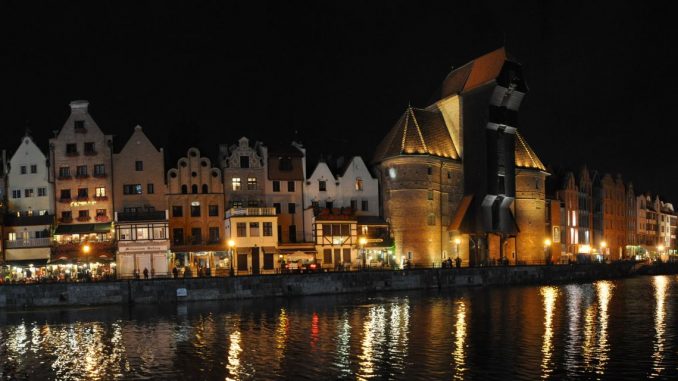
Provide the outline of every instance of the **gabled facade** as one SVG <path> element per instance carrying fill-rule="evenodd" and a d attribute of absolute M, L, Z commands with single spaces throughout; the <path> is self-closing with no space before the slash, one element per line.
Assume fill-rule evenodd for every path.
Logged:
<path fill-rule="evenodd" d="M 169 169 L 167 177 L 167 202 L 170 215 L 169 220 L 171 249 L 174 255 L 173 264 L 183 276 L 210 275 L 216 275 L 218 268 L 222 265 L 227 253 L 224 241 L 224 198 L 222 174 L 220 168 L 213 168 L 210 159 L 201 156 L 198 148 L 189 148 L 186 157 L 179 158 L 176 168 Z"/>
<path fill-rule="evenodd" d="M 294 142 L 290 144 L 275 145 L 268 147 L 262 147 L 263 158 L 265 163 L 266 179 L 264 183 L 265 205 L 274 207 L 278 216 L 278 238 L 280 243 L 289 243 L 304 242 L 305 230 L 303 207 L 303 190 L 306 170 L 305 149 L 299 144 Z"/>
<path fill-rule="evenodd" d="M 260 274 L 270 274 L 280 272 L 280 261 L 277 254 L 277 217 L 274 207 L 252 207 L 250 208 L 231 208 L 227 210 L 225 220 L 226 236 L 229 247 L 229 256 L 228 261 L 232 261 L 233 273 L 237 275 Z M 231 263 L 228 263 L 224 266 L 230 269 Z"/>
<path fill-rule="evenodd" d="M 366 266 L 367 262 L 367 257 L 363 249 L 359 251 L 359 243 L 357 223 L 357 218 L 352 212 L 350 208 L 338 208 L 328 209 L 326 208 L 321 210 L 315 218 L 313 227 L 314 231 L 314 241 L 318 255 L 317 261 L 323 269 L 344 270 L 354 269 Z"/>
<path fill-rule="evenodd" d="M 118 278 L 127 278 L 146 273 L 151 277 L 169 277 L 169 234 L 163 149 L 157 149 L 143 132 L 141 126 L 136 126 L 133 133 L 120 152 L 113 155 L 115 223 L 118 248 L 116 258 Z"/>
<path fill-rule="evenodd" d="M 48 178 L 49 169 L 47 158 L 34 142 L 30 136 L 26 135 L 22 139 L 20 144 L 9 162 L 9 168 L 6 179 L 9 196 L 7 202 L 7 215 L 4 222 L 5 257 L 8 264 L 18 267 L 33 265 L 37 268 L 44 267 L 50 257 L 51 236 L 54 220 L 54 200 L 53 187 Z"/>
<path fill-rule="evenodd" d="M 224 181 L 225 204 L 227 208 L 263 207 L 265 203 L 265 199 L 264 195 L 266 176 L 265 166 L 261 143 L 257 142 L 252 146 L 246 136 L 238 139 L 238 143 L 229 147 L 225 145 L 220 145 L 219 149 L 220 161 L 220 166 L 222 170 Z"/>

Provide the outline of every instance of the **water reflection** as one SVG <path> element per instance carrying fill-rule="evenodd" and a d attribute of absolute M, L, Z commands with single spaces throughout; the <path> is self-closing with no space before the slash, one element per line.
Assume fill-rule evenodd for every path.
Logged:
<path fill-rule="evenodd" d="M 463 380 L 466 370 L 466 342 L 467 328 L 466 305 L 464 301 L 460 299 L 457 303 L 456 321 L 454 333 L 455 341 L 455 348 L 453 353 L 454 367 L 453 378 L 456 380 Z"/>
<path fill-rule="evenodd" d="M 581 326 L 580 322 L 581 316 L 581 306 L 583 298 L 581 286 L 577 285 L 567 285 L 565 289 L 567 301 L 568 325 L 567 340 L 565 351 L 565 367 L 569 376 L 574 376 L 578 367 L 578 359 L 581 353 Z"/>
<path fill-rule="evenodd" d="M 341 376 L 346 377 L 352 374 L 350 367 L 350 362 L 351 350 L 350 346 L 351 334 L 351 326 L 350 326 L 348 313 L 344 312 L 340 321 L 337 327 L 336 345 L 337 347 L 336 365 L 339 369 Z"/>
<path fill-rule="evenodd" d="M 357 375 L 358 379 L 365 379 L 375 377 L 375 362 L 382 356 L 377 352 L 384 343 L 385 319 L 385 308 L 383 305 L 370 306 L 368 316 L 363 328 L 363 336 L 361 345 L 362 353 L 358 356 L 360 368 Z"/>
<path fill-rule="evenodd" d="M 656 307 L 654 317 L 654 327 L 655 332 L 652 357 L 653 361 L 653 364 L 650 376 L 652 378 L 660 376 L 665 369 L 664 364 L 665 338 L 666 324 L 665 320 L 666 318 L 665 303 L 668 285 L 668 278 L 665 276 L 654 276 L 653 283 L 655 293 Z"/>
<path fill-rule="evenodd" d="M 610 348 L 608 338 L 609 310 L 609 306 L 612 296 L 612 292 L 614 285 L 609 281 L 600 281 L 595 283 L 598 297 L 599 311 L 598 322 L 599 326 L 598 337 L 598 364 L 596 368 L 596 373 L 600 375 L 605 374 L 605 368 L 609 360 L 609 356 Z"/>
<path fill-rule="evenodd" d="M 227 368 L 229 373 L 226 379 L 230 381 L 231 380 L 238 380 L 242 378 L 242 369 L 240 356 L 243 351 L 241 345 L 241 332 L 238 330 L 236 330 L 230 334 L 229 338 L 230 343 L 228 351 L 228 359 Z"/>
<path fill-rule="evenodd" d="M 541 364 L 542 374 L 542 378 L 548 378 L 553 371 L 552 357 L 553 355 L 553 317 L 556 306 L 556 301 L 558 294 L 558 290 L 554 287 L 542 287 L 539 293 L 543 296 L 544 319 L 544 331 L 542 347 L 542 360 Z"/>

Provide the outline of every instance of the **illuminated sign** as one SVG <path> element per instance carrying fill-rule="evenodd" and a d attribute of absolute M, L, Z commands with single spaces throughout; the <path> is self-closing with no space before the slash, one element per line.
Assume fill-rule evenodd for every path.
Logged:
<path fill-rule="evenodd" d="M 71 208 L 72 207 L 76 207 L 89 205 L 93 205 L 97 203 L 97 201 L 92 200 L 90 201 L 74 201 L 70 203 Z"/>

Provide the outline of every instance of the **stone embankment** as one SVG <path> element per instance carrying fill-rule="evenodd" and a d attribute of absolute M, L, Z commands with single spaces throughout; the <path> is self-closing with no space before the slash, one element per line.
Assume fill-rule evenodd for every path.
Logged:
<path fill-rule="evenodd" d="M 95 283 L 56 283 L 0 286 L 0 308 L 21 308 L 121 304 L 141 304 L 223 300 L 252 298 L 302 296 L 311 295 L 433 289 L 449 289 L 459 287 L 567 283 L 626 277 L 634 274 L 633 264 L 620 262 L 612 264 L 584 265 L 520 266 L 449 269 L 416 269 L 401 271 L 381 271 L 335 272 L 317 274 L 244 276 L 240 277 L 175 279 L 133 280 Z"/>

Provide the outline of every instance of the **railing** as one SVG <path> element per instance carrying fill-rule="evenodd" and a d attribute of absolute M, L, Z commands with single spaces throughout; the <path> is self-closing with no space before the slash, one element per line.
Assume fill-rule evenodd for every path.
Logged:
<path fill-rule="evenodd" d="M 248 208 L 231 208 L 226 211 L 226 218 L 234 217 L 239 216 L 276 216 L 275 207 L 250 207 Z"/>
<path fill-rule="evenodd" d="M 77 219 L 78 221 L 83 222 L 89 221 L 92 218 L 89 216 L 78 216 Z"/>
<path fill-rule="evenodd" d="M 51 246 L 51 240 L 48 236 L 44 238 L 35 238 L 12 240 L 6 240 L 6 248 L 25 248 L 34 247 Z"/>

